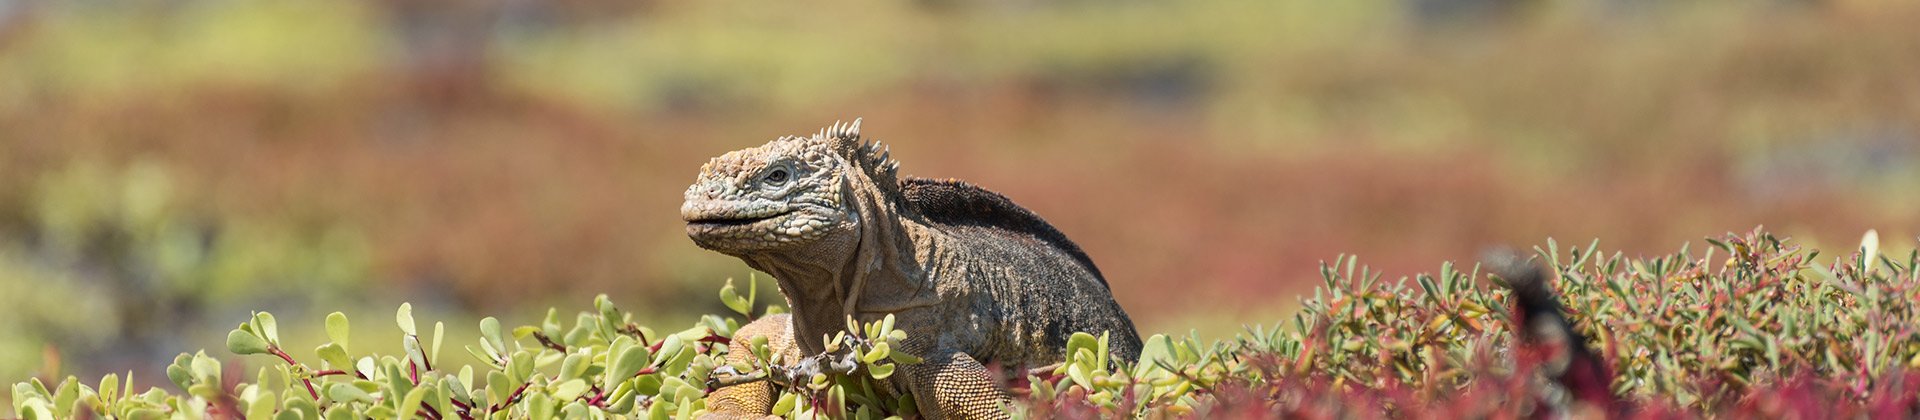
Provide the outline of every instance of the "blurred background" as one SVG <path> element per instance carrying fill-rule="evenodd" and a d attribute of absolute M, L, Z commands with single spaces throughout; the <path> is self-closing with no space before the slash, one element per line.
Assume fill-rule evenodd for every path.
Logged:
<path fill-rule="evenodd" d="M 225 356 L 221 336 L 255 309 L 275 312 L 296 356 L 312 360 L 324 314 L 343 310 L 369 339 L 398 351 L 391 310 L 410 300 L 423 321 L 446 321 L 456 358 L 480 315 L 531 325 L 550 306 L 577 312 L 603 292 L 651 326 L 678 330 L 699 314 L 724 311 L 715 294 L 723 280 L 750 276 L 743 263 L 692 246 L 677 215 L 682 192 L 708 157 L 860 116 L 868 135 L 887 141 L 908 175 L 963 178 L 1006 194 L 1052 221 L 1092 255 L 1144 332 L 1231 334 L 1243 323 L 1275 323 L 1318 283 L 1317 264 L 1346 252 L 1396 278 L 1436 269 L 1442 261 L 1471 261 L 1487 246 L 1601 242 L 1630 256 L 1671 252 L 1700 238 L 1762 226 L 1841 253 L 1871 227 L 1903 254 L 1920 229 L 1920 3 L 1870 0 L 1729 2 L 1450 0 L 761 2 L 370 0 L 0 1 L 0 321 L 0 378 L 130 371 L 147 381 L 175 354 L 204 348 Z"/>

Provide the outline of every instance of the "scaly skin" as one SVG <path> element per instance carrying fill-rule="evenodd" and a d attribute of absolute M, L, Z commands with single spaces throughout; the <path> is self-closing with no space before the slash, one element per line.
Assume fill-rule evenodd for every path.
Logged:
<path fill-rule="evenodd" d="M 842 329 L 848 316 L 871 323 L 891 313 L 909 337 L 899 349 L 927 360 L 889 378 L 893 392 L 911 392 L 925 418 L 1005 418 L 999 405 L 1009 398 L 987 366 L 1016 369 L 1060 362 L 1067 338 L 1074 332 L 1109 333 L 1114 360 L 1136 360 L 1142 342 L 1092 261 L 1059 231 L 1001 195 L 961 182 L 896 177 L 898 165 L 879 144 L 860 141 L 858 119 L 851 125 L 837 124 L 810 137 L 783 137 L 761 146 L 727 153 L 708 162 L 686 194 L 682 210 L 689 237 L 699 246 L 739 258 L 775 277 L 793 312 L 790 318 L 766 318 L 744 326 L 734 342 L 756 335 L 790 339 L 792 348 L 775 348 L 781 353 L 814 354 L 824 352 L 824 337 Z M 708 397 L 714 417 L 750 417 L 764 415 L 774 393 L 765 383 L 724 387 Z M 728 361 L 743 361 L 752 356 L 735 348 Z"/>

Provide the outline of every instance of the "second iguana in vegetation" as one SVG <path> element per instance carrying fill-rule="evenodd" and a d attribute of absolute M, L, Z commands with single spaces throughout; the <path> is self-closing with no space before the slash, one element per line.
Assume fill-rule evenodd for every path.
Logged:
<path fill-rule="evenodd" d="M 701 247 L 740 258 L 753 268 L 773 274 L 793 313 L 766 317 L 742 327 L 736 334 L 729 362 L 751 361 L 746 337 L 767 336 L 777 354 L 816 354 L 825 351 L 823 337 L 845 329 L 847 317 L 870 323 L 892 313 L 898 328 L 910 334 L 900 350 L 925 359 L 888 378 L 894 392 L 910 392 L 923 418 L 1006 418 L 999 406 L 1009 398 L 988 366 L 1014 369 L 1061 362 L 1067 339 L 1075 332 L 1108 333 L 1114 360 L 1136 361 L 1143 344 L 1090 257 L 1054 227 L 1001 195 L 961 181 L 901 177 L 885 146 L 861 141 L 858 121 L 835 125 L 809 137 L 784 136 L 761 146 L 727 153 L 708 162 L 686 193 L 681 211 L 689 237 Z M 708 410 L 721 415 L 764 415 L 773 403 L 773 384 L 759 382 L 722 387 L 708 397 Z"/>

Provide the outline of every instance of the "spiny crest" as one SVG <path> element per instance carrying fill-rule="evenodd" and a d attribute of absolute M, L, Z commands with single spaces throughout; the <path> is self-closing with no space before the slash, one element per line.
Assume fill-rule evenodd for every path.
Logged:
<path fill-rule="evenodd" d="M 815 134 L 814 138 L 834 140 L 837 143 L 841 141 L 845 141 L 849 142 L 858 140 L 860 136 L 859 130 L 862 119 L 857 117 L 854 122 L 848 123 L 837 120 L 832 126 L 824 128 Z"/>
<path fill-rule="evenodd" d="M 898 162 L 890 158 L 890 148 L 877 141 L 868 142 L 861 139 L 860 130 L 862 119 L 857 118 L 849 124 L 839 121 L 829 127 L 824 128 L 814 135 L 813 140 L 824 142 L 846 159 L 865 170 L 870 178 L 884 187 L 890 188 L 897 185 Z"/>

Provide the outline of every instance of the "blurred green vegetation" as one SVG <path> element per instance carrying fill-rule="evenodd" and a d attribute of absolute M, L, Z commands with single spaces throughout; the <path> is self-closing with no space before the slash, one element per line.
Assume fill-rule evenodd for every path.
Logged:
<path fill-rule="evenodd" d="M 202 326 L 208 313 L 222 314 L 258 305 L 280 306 L 341 305 L 352 289 L 366 285 L 368 278 L 368 247 L 356 231 L 340 227 L 312 228 L 242 219 L 202 219 L 183 212 L 167 169 L 157 163 L 136 163 L 118 171 L 82 162 L 45 174 L 32 190 L 28 218 L 36 230 L 21 232 L 22 240 L 0 242 L 0 287 L 8 290 L 0 305 L 24 309 L 0 320 L 8 336 L 17 338 L 0 345 L 0 374 L 20 376 L 35 373 L 48 358 L 75 357 L 81 362 L 136 366 L 152 356 L 158 345 L 191 345 L 173 342 L 177 325 Z"/>
<path fill-rule="evenodd" d="M 1437 260 L 1470 260 L 1487 245 L 1599 236 L 1630 254 L 1660 252 L 1708 232 L 1743 231 L 1759 225 L 1815 243 L 1850 240 L 1869 227 L 1897 239 L 1920 234 L 1920 178 L 1920 41 L 1920 6 L 1894 1 L 1742 3 L 1365 1 L 770 3 L 573 1 L 556 3 L 404 1 L 197 1 L 0 3 L 0 303 L 23 309 L 1 316 L 0 375 L 119 372 L 200 346 L 148 338 L 157 324 L 217 335 L 245 310 L 272 310 L 291 320 L 337 309 L 381 311 L 404 298 L 450 315 L 523 313 L 607 292 L 650 323 L 675 325 L 720 308 L 705 297 L 722 278 L 746 276 L 743 264 L 688 244 L 677 215 L 681 192 L 707 157 L 857 116 L 892 146 L 909 174 L 967 179 L 1002 192 L 1045 216 L 1089 251 L 1144 330 L 1224 333 L 1292 311 L 1321 259 L 1356 253 L 1386 273 L 1412 273 Z"/>

